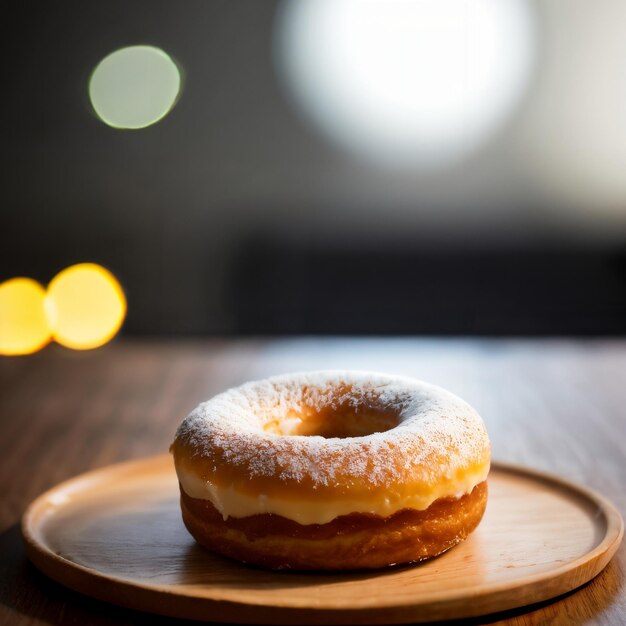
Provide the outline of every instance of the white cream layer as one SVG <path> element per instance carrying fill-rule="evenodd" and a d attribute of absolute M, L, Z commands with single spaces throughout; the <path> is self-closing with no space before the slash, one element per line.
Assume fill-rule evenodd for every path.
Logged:
<path fill-rule="evenodd" d="M 209 500 L 221 514 L 225 520 L 230 517 L 240 518 L 257 514 L 272 513 L 292 520 L 302 525 L 327 523 L 340 516 L 352 513 L 370 513 L 385 517 L 403 509 L 425 510 L 437 499 L 445 497 L 458 498 L 470 492 L 478 484 L 486 480 L 489 470 L 489 464 L 474 473 L 468 473 L 461 479 L 454 481 L 448 481 L 440 487 L 434 489 L 426 496 L 416 494 L 399 499 L 381 498 L 375 501 L 340 498 L 322 505 L 317 501 L 278 498 L 265 495 L 253 496 L 239 493 L 232 486 L 225 488 L 217 486 L 188 471 L 177 468 L 178 478 L 185 493 L 192 498 Z"/>

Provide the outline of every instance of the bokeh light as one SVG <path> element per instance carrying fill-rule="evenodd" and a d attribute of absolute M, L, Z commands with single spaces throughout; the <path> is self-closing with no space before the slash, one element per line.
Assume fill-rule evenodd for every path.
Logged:
<path fill-rule="evenodd" d="M 59 343 L 72 349 L 91 349 L 102 345 L 111 339 L 120 328 L 126 313 L 126 300 L 122 289 L 116 278 L 106 269 L 98 265 L 90 263 L 82 263 L 67 268 L 57 274 L 49 284 L 46 299 L 46 309 L 53 337 Z"/>
<path fill-rule="evenodd" d="M 519 133 L 526 145 L 528 168 L 546 196 L 546 204 L 565 211 L 566 224 L 578 223 L 586 237 L 589 233 L 588 225 L 622 237 L 626 213 L 626 2 L 616 0 L 589 4 L 581 0 L 572 1 L 565 4 L 547 2 L 543 8 L 542 33 L 548 43 L 542 56 L 540 80 Z M 577 37 L 565 33 L 580 33 Z"/>
<path fill-rule="evenodd" d="M 282 3 L 275 22 L 275 54 L 278 73 L 296 104 L 330 139 L 353 153 L 385 165 L 415 164 L 427 167 L 440 166 L 459 159 L 478 148 L 499 129 L 519 101 L 529 81 L 534 59 L 534 21 L 527 0 L 289 0 Z"/>
<path fill-rule="evenodd" d="M 181 75 L 179 69 L 172 59 L 162 50 L 155 47 L 142 45 L 123 48 L 115 51 L 103 59 L 93 71 L 89 84 L 89 94 L 94 109 L 101 120 L 110 126 L 123 129 L 138 129 L 146 127 L 162 119 L 173 107 L 178 97 L 181 85 Z"/>
<path fill-rule="evenodd" d="M 0 355 L 13 355 L 28 354 L 39 350 L 50 341 L 51 333 L 48 323 L 44 306 L 45 290 L 41 284 L 29 278 L 18 277 L 6 281 L 0 284 Z"/>

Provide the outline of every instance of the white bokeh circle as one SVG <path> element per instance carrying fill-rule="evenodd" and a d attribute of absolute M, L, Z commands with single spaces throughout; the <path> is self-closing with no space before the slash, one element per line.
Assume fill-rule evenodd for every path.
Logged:
<path fill-rule="evenodd" d="M 106 56 L 94 69 L 89 82 L 89 94 L 92 105 L 99 118 L 108 125 L 115 128 L 130 129 L 144 128 L 162 119 L 173 107 L 178 97 L 181 85 L 181 77 L 180 70 L 170 56 L 158 47 L 139 45 L 119 49 Z"/>
<path fill-rule="evenodd" d="M 535 43 L 533 15 L 526 0 L 286 0 L 279 7 L 275 22 L 275 62 L 279 77 L 294 102 L 327 137 L 354 153 L 384 164 L 396 165 L 408 162 L 432 167 L 457 160 L 480 146 L 501 126 L 522 96 L 529 81 L 533 64 Z"/>

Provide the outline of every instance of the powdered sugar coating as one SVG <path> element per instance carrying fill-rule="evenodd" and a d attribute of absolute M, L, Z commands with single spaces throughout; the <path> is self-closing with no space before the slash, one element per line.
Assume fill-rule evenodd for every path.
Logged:
<path fill-rule="evenodd" d="M 175 444 L 183 447 L 187 454 L 217 466 L 231 465 L 251 477 L 273 477 L 284 483 L 298 483 L 306 479 L 315 488 L 335 485 L 340 481 L 349 489 L 351 484 L 362 486 L 366 484 L 373 489 L 403 482 L 408 477 L 427 486 L 443 479 L 452 479 L 472 465 L 489 462 L 489 441 L 482 419 L 467 403 L 444 389 L 412 378 L 357 371 L 315 371 L 284 375 L 248 383 L 224 392 L 201 404 L 185 419 L 177 430 Z M 271 420 L 288 418 L 305 410 L 315 410 L 351 406 L 355 412 L 373 407 L 396 414 L 401 422 L 390 430 L 360 437 L 326 438 L 320 436 L 278 435 L 262 429 Z"/>

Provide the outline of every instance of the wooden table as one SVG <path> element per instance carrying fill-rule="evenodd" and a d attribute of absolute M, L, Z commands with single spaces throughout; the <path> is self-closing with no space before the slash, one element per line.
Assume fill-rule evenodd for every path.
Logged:
<path fill-rule="evenodd" d="M 0 624 L 22 625 L 31 624 L 169 624 L 173 621 L 107 605 L 73 593 L 45 578 L 26 561 L 19 534 L 18 520 L 27 504 L 41 492 L 68 477 L 99 466 L 166 451 L 179 420 L 201 400 L 237 383 L 277 373 L 316 368 L 359 368 L 412 375 L 445 386 L 473 404 L 484 417 L 491 436 L 495 458 L 547 470 L 601 491 L 626 515 L 626 341 L 367 339 L 293 339 L 264 341 L 243 340 L 157 341 L 120 340 L 97 351 L 79 353 L 52 346 L 33 356 L 0 359 L 0 486 L 2 490 L 0 513 Z M 626 625 L 626 545 L 622 545 L 613 561 L 594 581 L 556 601 L 462 623 L 597 625 Z"/>

